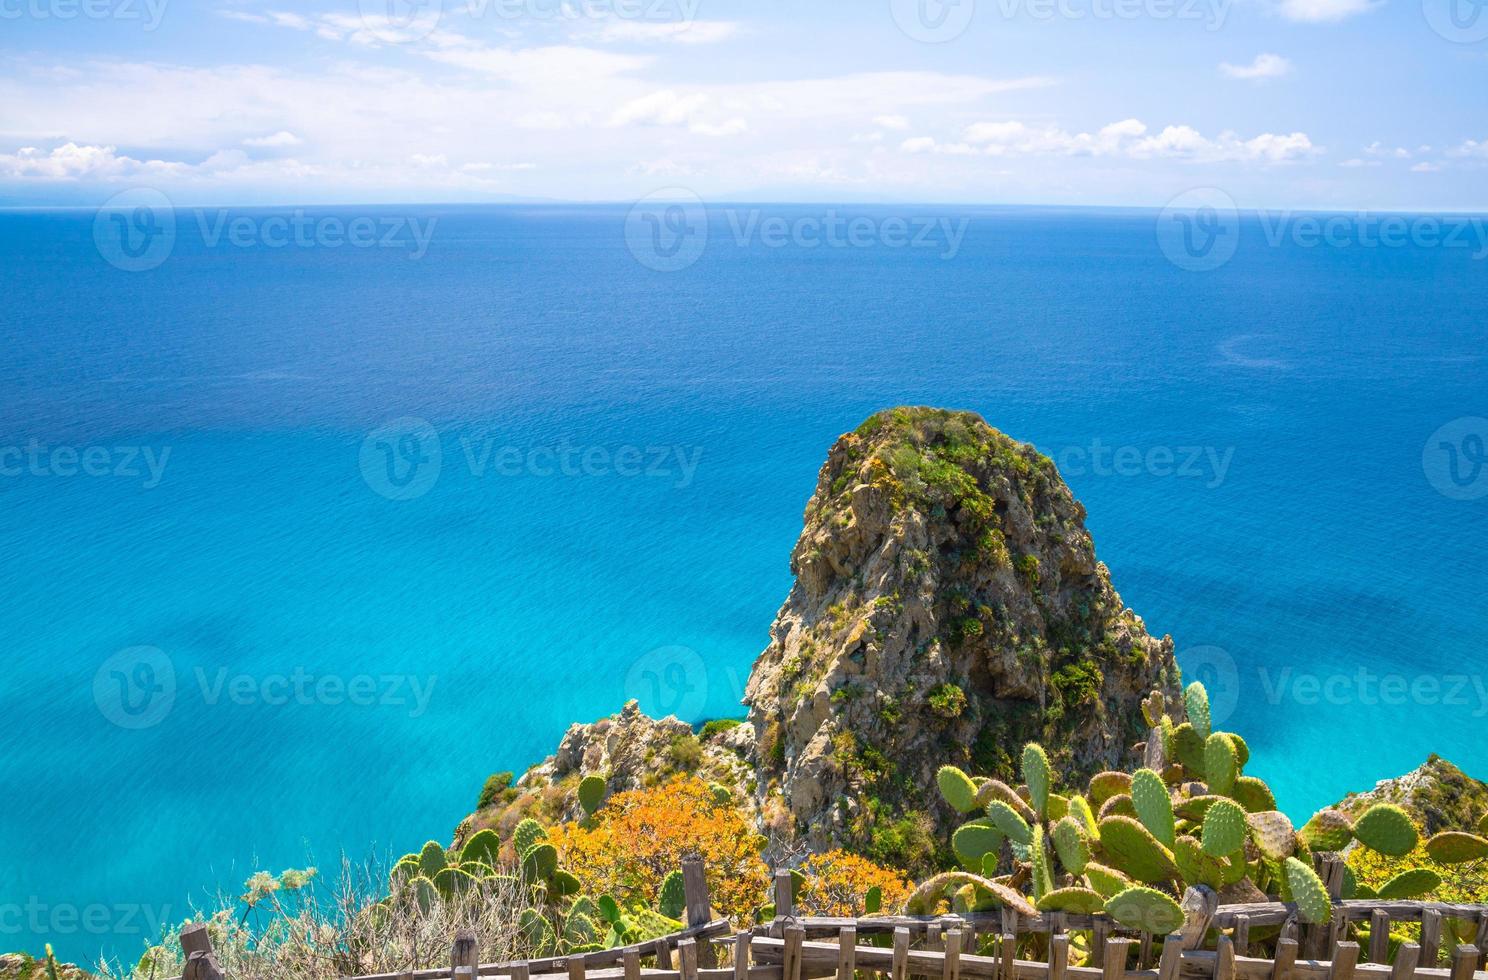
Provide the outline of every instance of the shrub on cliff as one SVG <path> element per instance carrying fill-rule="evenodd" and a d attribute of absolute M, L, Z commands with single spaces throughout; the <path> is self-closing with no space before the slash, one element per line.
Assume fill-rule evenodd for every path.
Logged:
<path fill-rule="evenodd" d="M 575 822 L 559 825 L 549 832 L 563 863 L 577 874 L 586 893 L 653 899 L 667 876 L 678 869 L 684 857 L 695 853 L 704 859 L 715 913 L 741 921 L 748 918 L 767 890 L 768 871 L 760 855 L 764 840 L 734 804 L 719 798 L 705 781 L 690 777 L 679 777 L 659 787 L 619 793 L 610 798 L 587 825 Z"/>

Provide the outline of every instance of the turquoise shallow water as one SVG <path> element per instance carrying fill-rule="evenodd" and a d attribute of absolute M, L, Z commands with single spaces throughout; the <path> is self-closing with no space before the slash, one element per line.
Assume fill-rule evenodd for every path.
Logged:
<path fill-rule="evenodd" d="M 549 752 L 568 723 L 604 715 L 630 697 L 697 718 L 730 714 L 790 581 L 787 560 L 817 468 L 832 440 L 878 407 L 913 402 L 968 408 L 1051 454 L 1089 511 L 1089 526 L 1123 596 L 1201 677 L 1294 817 L 1439 752 L 1486 777 L 1488 497 L 1473 498 L 1476 418 L 1488 414 L 1486 265 L 1460 249 L 1272 246 L 1249 219 L 1233 260 L 1209 273 L 1185 272 L 1157 248 L 1153 213 L 961 209 L 935 215 L 970 222 L 958 255 L 886 245 L 816 249 L 734 241 L 724 215 L 695 265 L 666 274 L 634 261 L 621 208 L 424 208 L 438 224 L 422 259 L 398 249 L 211 245 L 189 223 L 160 267 L 131 274 L 102 260 L 85 213 L 0 213 L 0 256 L 7 282 L 0 327 L 8 355 L 0 448 L 40 447 L 44 464 L 0 475 L 0 625 L 9 641 L 0 760 L 9 800 L 0 815 L 0 946 L 33 949 L 50 939 L 67 958 L 139 951 L 151 920 L 179 918 L 212 887 L 235 888 L 251 870 L 409 850 L 450 832 L 492 770 L 522 767 Z M 382 465 L 439 453 L 438 478 L 404 501 Z M 73 474 L 58 446 L 92 454 L 96 476 Z M 1460 488 L 1443 477 L 1442 444 L 1458 448 Z M 823 209 L 779 208 L 766 214 L 818 218 Z"/>

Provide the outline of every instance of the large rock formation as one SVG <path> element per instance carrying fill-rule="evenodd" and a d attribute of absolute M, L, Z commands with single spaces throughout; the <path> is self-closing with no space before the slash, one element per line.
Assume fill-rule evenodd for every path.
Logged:
<path fill-rule="evenodd" d="M 877 414 L 833 446 L 819 477 L 791 563 L 798 579 L 772 627 L 772 642 L 756 663 L 745 695 L 757 742 L 760 805 L 774 841 L 817 848 L 840 843 L 911 868 L 928 864 L 949 813 L 932 805 L 935 770 L 948 762 L 981 774 L 1013 777 L 1023 743 L 1040 740 L 1064 775 L 1077 778 L 1119 764 L 1143 735 L 1139 701 L 1154 688 L 1176 694 L 1177 673 L 1170 639 L 1155 640 L 1117 595 L 1083 525 L 1085 513 L 1045 456 L 991 428 L 976 414 L 902 407 Z"/>
<path fill-rule="evenodd" d="M 934 772 L 948 762 L 981 774 L 1011 777 L 1024 742 L 1040 739 L 1066 777 L 1079 778 L 1127 760 L 1131 745 L 1144 737 L 1139 701 L 1154 688 L 1177 694 L 1171 639 L 1154 640 L 1116 594 L 1083 526 L 1084 513 L 1047 458 L 994 430 L 975 414 L 903 407 L 876 415 L 832 447 L 806 511 L 805 527 L 791 557 L 797 581 L 779 614 L 747 687 L 749 724 L 698 739 L 676 718 L 653 722 L 631 704 L 618 716 L 569 729 L 556 755 L 528 771 L 513 787 L 493 786 L 456 834 L 457 844 L 476 829 L 491 825 L 505 838 L 522 815 L 549 821 L 578 817 L 575 789 L 583 775 L 604 775 L 612 792 L 654 784 L 685 770 L 724 785 L 757 813 L 775 858 L 841 844 L 909 870 L 922 870 L 942 861 L 949 812 L 934 803 Z"/>
<path fill-rule="evenodd" d="M 1350 794 L 1335 806 L 1352 816 L 1357 816 L 1377 801 L 1398 804 L 1420 822 L 1428 836 L 1441 831 L 1473 830 L 1488 811 L 1488 784 L 1469 776 L 1452 763 L 1432 753 L 1421 766 L 1399 777 L 1379 781 L 1372 790 Z"/>

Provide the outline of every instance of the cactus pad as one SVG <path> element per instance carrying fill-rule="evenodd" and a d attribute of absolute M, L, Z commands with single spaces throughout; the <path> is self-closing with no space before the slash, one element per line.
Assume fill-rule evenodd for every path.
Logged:
<path fill-rule="evenodd" d="M 516 855 L 521 859 L 535 846 L 548 840 L 547 832 L 537 821 L 531 818 L 525 818 L 518 823 L 513 832 L 513 845 Z"/>
<path fill-rule="evenodd" d="M 1184 699 L 1188 722 L 1200 739 L 1207 739 L 1211 732 L 1211 721 L 1210 706 L 1207 692 L 1202 683 L 1195 681 L 1184 690 Z"/>
<path fill-rule="evenodd" d="M 1267 784 L 1262 780 L 1253 776 L 1240 775 L 1236 780 L 1231 795 L 1247 812 L 1262 812 L 1277 809 L 1274 795 Z"/>
<path fill-rule="evenodd" d="M 1354 835 L 1365 846 L 1387 856 L 1404 856 L 1416 847 L 1419 840 L 1418 832 L 1405 811 L 1396 805 L 1385 803 L 1376 803 L 1356 820 L 1354 826 Z"/>
<path fill-rule="evenodd" d="M 1092 888 L 1106 899 L 1135 884 L 1129 877 L 1117 869 L 1093 861 L 1086 864 L 1085 875 Z"/>
<path fill-rule="evenodd" d="M 981 871 L 983 857 L 988 854 L 996 854 L 1000 851 L 1005 835 L 987 818 L 975 820 L 963 825 L 955 831 L 952 837 L 952 848 L 957 857 L 970 871 Z"/>
<path fill-rule="evenodd" d="M 954 766 L 946 765 L 938 770 L 936 778 L 941 795 L 952 808 L 961 813 L 969 813 L 977 809 L 977 787 L 966 773 Z"/>
<path fill-rule="evenodd" d="M 1179 801 L 1175 806 L 1175 811 L 1178 816 L 1184 819 L 1193 821 L 1202 820 L 1210 807 L 1217 802 L 1226 798 L 1215 795 L 1205 794 L 1186 798 Z"/>
<path fill-rule="evenodd" d="M 1379 888 L 1377 897 L 1386 900 L 1399 900 L 1419 898 L 1428 895 L 1441 885 L 1442 879 L 1440 875 L 1428 869 L 1416 868 L 1401 872 L 1390 879 Z"/>
<path fill-rule="evenodd" d="M 426 877 L 432 880 L 435 875 L 447 866 L 445 851 L 441 845 L 434 841 L 429 841 L 422 848 L 419 857 L 420 872 Z"/>
<path fill-rule="evenodd" d="M 1165 717 L 1165 699 L 1161 691 L 1153 690 L 1141 703 L 1141 708 L 1144 719 L 1149 728 L 1158 726 L 1161 719 Z"/>
<path fill-rule="evenodd" d="M 471 836 L 462 850 L 462 861 L 473 861 L 482 863 L 492 868 L 499 866 L 501 843 L 499 836 L 492 829 L 482 829 Z"/>
<path fill-rule="evenodd" d="M 1176 878 L 1178 874 L 1171 851 L 1163 845 L 1137 820 L 1122 816 L 1104 818 L 1099 825 L 1100 842 L 1103 853 L 1117 868 L 1136 880 L 1149 883 L 1160 882 Z"/>
<path fill-rule="evenodd" d="M 1042 825 L 1036 824 L 1032 828 L 1031 839 L 1029 847 L 1030 851 L 1033 892 L 1035 900 L 1053 890 L 1053 878 Z"/>
<path fill-rule="evenodd" d="M 1011 787 L 998 779 L 988 779 L 978 784 L 976 800 L 978 809 L 984 811 L 994 801 L 1000 800 L 1012 808 L 1027 822 L 1032 822 L 1037 818 L 1028 803 Z"/>
<path fill-rule="evenodd" d="M 1266 812 L 1246 814 L 1251 833 L 1251 837 L 1257 848 L 1263 856 L 1273 861 L 1279 861 L 1292 855 L 1296 849 L 1296 836 L 1290 820 L 1283 814 L 1278 811 L 1264 811 Z"/>
<path fill-rule="evenodd" d="M 1030 742 L 1023 749 L 1021 765 L 1024 780 L 1028 787 L 1032 806 L 1036 814 L 1041 817 L 1046 815 L 1048 799 L 1053 783 L 1053 771 L 1045 751 L 1038 743 Z"/>
<path fill-rule="evenodd" d="M 684 879 L 680 870 L 672 870 L 664 880 L 659 891 L 657 903 L 657 909 L 662 915 L 672 919 L 680 918 L 685 908 L 685 900 Z"/>
<path fill-rule="evenodd" d="M 1235 745 L 1228 734 L 1216 732 L 1209 735 L 1205 742 L 1204 751 L 1204 769 L 1205 779 L 1211 793 L 1226 796 L 1232 792 L 1239 773 L 1238 758 Z"/>
<path fill-rule="evenodd" d="M 1488 840 L 1475 834 L 1460 832 L 1441 832 L 1430 838 L 1426 843 L 1426 850 L 1433 861 L 1442 864 L 1456 864 L 1488 857 Z"/>
<path fill-rule="evenodd" d="M 522 874 L 528 882 L 548 881 L 557 870 L 558 855 L 556 848 L 550 843 L 542 842 L 535 845 L 526 852 L 522 859 Z"/>
<path fill-rule="evenodd" d="M 577 793 L 580 804 L 586 815 L 592 816 L 599 808 L 602 803 L 606 789 L 606 783 L 603 777 L 596 775 L 590 775 L 581 780 Z"/>
<path fill-rule="evenodd" d="M 1029 918 L 1036 918 L 1037 910 L 1022 894 L 1004 884 L 974 874 L 952 871 L 935 875 L 918 886 L 905 902 L 905 913 L 912 915 L 928 914 L 933 911 L 948 892 L 972 885 L 987 892 L 998 904 L 1006 906 Z"/>
<path fill-rule="evenodd" d="M 1288 888 L 1303 920 L 1312 924 L 1325 924 L 1330 921 L 1332 913 L 1332 903 L 1322 882 L 1313 870 L 1295 857 L 1287 857 L 1283 869 Z"/>
<path fill-rule="evenodd" d="M 1238 804 L 1228 799 L 1222 799 L 1210 806 L 1205 814 L 1201 833 L 1202 847 L 1205 854 L 1215 858 L 1231 855 L 1243 847 L 1247 828 L 1246 814 Z"/>
<path fill-rule="evenodd" d="M 1082 873 L 1090 859 L 1090 848 L 1078 818 L 1067 816 L 1053 826 L 1050 835 L 1055 851 L 1063 868 L 1068 871 L 1077 875 Z"/>
<path fill-rule="evenodd" d="M 1129 794 L 1131 785 L 1131 776 L 1123 772 L 1106 771 L 1094 774 L 1091 778 L 1088 792 L 1090 805 L 1098 807 L 1114 796 L 1122 794 Z"/>
<path fill-rule="evenodd" d="M 1156 772 L 1146 768 L 1137 770 L 1132 779 L 1131 799 L 1136 814 L 1141 823 L 1164 845 L 1171 847 L 1175 838 L 1175 818 L 1171 799 L 1166 785 Z"/>
<path fill-rule="evenodd" d="M 433 879 L 433 884 L 440 894 L 448 898 L 470 891 L 476 883 L 477 878 L 465 870 L 455 867 L 446 867 L 438 872 Z"/>
<path fill-rule="evenodd" d="M 1138 815 L 1130 795 L 1123 793 L 1111 797 L 1103 803 L 1097 816 L 1098 821 L 1110 816 L 1125 816 L 1137 819 Z"/>
<path fill-rule="evenodd" d="M 987 806 L 987 816 L 994 826 L 1015 843 L 1027 845 L 1031 839 L 1031 830 L 1028 822 L 1008 804 L 1000 800 L 995 800 Z"/>
<path fill-rule="evenodd" d="M 1175 728 L 1171 737 L 1172 749 L 1168 758 L 1174 758 L 1191 773 L 1200 774 L 1204 772 L 1205 762 L 1204 752 L 1205 738 L 1200 736 L 1191 723 L 1185 722 Z"/>
<path fill-rule="evenodd" d="M 1126 889 L 1108 899 L 1104 906 L 1106 912 L 1118 923 L 1129 928 L 1158 935 L 1165 935 L 1174 931 L 1183 925 L 1185 918 L 1184 910 L 1168 895 L 1150 888 L 1138 886 Z"/>
<path fill-rule="evenodd" d="M 1083 796 L 1075 795 L 1070 797 L 1069 806 L 1069 816 L 1078 822 L 1082 831 L 1087 838 L 1095 838 L 1098 833 L 1098 824 L 1087 800 Z"/>
<path fill-rule="evenodd" d="M 1342 851 L 1353 839 L 1353 823 L 1343 812 L 1330 808 L 1320 810 L 1313 815 L 1300 831 L 1298 836 L 1312 851 Z"/>
<path fill-rule="evenodd" d="M 1069 912 L 1079 914 L 1095 914 L 1103 909 L 1105 899 L 1097 892 L 1088 888 L 1076 887 L 1068 887 L 1051 891 L 1042 897 L 1035 905 L 1039 912 Z"/>

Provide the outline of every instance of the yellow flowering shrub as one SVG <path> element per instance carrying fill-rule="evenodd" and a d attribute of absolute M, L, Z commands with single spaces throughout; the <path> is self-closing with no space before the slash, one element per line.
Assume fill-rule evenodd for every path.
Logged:
<path fill-rule="evenodd" d="M 549 833 L 562 865 L 578 877 L 586 894 L 612 894 L 618 899 L 636 898 L 654 904 L 665 876 L 680 868 L 683 857 L 694 854 L 703 857 L 714 913 L 741 922 L 752 920 L 754 910 L 765 901 L 770 874 L 760 855 L 765 842 L 732 802 L 718 802 L 706 783 L 694 777 L 680 776 L 660 786 L 615 794 L 588 822 L 561 824 Z"/>
<path fill-rule="evenodd" d="M 809 857 L 800 868 L 805 879 L 799 899 L 800 907 L 813 915 L 856 916 L 865 914 L 865 901 L 868 892 L 875 887 L 881 890 L 881 909 L 886 912 L 897 912 L 913 889 L 912 883 L 899 871 L 881 866 L 865 858 L 840 850 L 834 850 Z"/>

